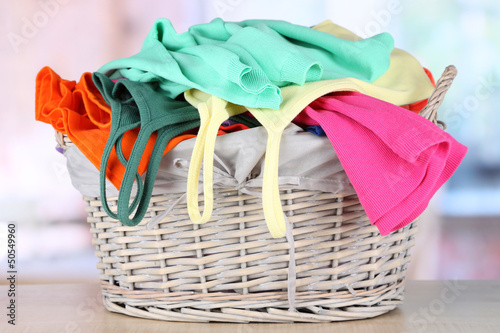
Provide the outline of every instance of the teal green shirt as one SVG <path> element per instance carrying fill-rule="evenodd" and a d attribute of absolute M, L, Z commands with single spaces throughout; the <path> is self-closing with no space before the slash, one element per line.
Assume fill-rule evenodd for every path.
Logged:
<path fill-rule="evenodd" d="M 351 77 L 371 82 L 377 79 L 389 68 L 391 51 L 394 47 L 392 36 L 386 33 L 379 34 L 367 39 L 356 41 L 346 40 L 327 33 L 283 21 L 269 20 L 249 20 L 241 22 L 225 22 L 218 18 L 209 23 L 192 26 L 186 33 L 177 34 L 168 19 L 157 19 L 145 40 L 139 53 L 128 58 L 117 59 L 103 66 L 99 71 L 114 78 L 124 77 L 134 81 L 147 82 L 157 81 L 160 87 L 170 98 L 174 98 L 190 88 L 195 88 L 237 104 L 255 108 L 278 108 L 282 100 L 279 87 L 295 84 L 302 85 L 306 82 Z"/>

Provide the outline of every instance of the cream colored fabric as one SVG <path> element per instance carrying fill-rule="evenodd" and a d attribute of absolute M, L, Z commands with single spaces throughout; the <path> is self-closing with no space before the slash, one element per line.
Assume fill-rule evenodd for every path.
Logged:
<path fill-rule="evenodd" d="M 273 237 L 277 238 L 285 236 L 286 230 L 286 226 L 280 201 L 278 181 L 278 173 L 280 142 L 283 131 L 288 124 L 308 105 L 316 99 L 324 95 L 332 92 L 349 90 L 358 91 L 363 89 L 347 80 L 329 80 L 306 83 L 303 87 L 295 85 L 282 88 L 282 94 L 283 100 L 279 110 L 269 109 L 259 109 L 247 108 L 263 126 L 266 130 L 268 134 L 262 191 L 263 200 L 262 201 L 266 222 Z M 307 149 L 306 146 L 300 149 Z"/>
<path fill-rule="evenodd" d="M 418 61 L 411 55 L 403 50 L 395 48 L 392 52 L 390 66 L 387 72 L 373 82 L 369 83 L 355 79 L 348 79 L 363 88 L 365 94 L 369 95 L 396 105 L 404 105 L 409 104 L 426 99 L 430 96 L 434 88 L 427 75 Z M 362 39 L 354 33 L 327 20 L 313 27 L 313 29 L 329 33 L 341 38 L 349 40 L 358 40 Z M 341 81 L 345 79 L 337 79 Z"/>
<path fill-rule="evenodd" d="M 208 94 L 196 89 L 190 89 L 183 94 L 186 100 L 198 109 L 200 116 L 200 127 L 193 151 L 190 165 L 187 186 L 187 195 L 188 213 L 190 218 L 193 223 L 205 223 L 210 219 L 213 208 L 213 164 L 215 144 L 217 134 L 221 124 L 230 117 L 247 111 L 244 107 L 234 105 L 218 97 Z M 200 214 L 198 200 L 198 185 L 202 162 L 203 160 L 204 198 L 204 208 L 203 215 Z"/>

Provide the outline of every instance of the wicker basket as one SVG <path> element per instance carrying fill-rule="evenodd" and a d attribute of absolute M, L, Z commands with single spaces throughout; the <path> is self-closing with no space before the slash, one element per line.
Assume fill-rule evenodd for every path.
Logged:
<path fill-rule="evenodd" d="M 105 308 L 111 311 L 137 317 L 170 321 L 199 322 L 326 322 L 370 318 L 386 313 L 402 303 L 405 277 L 410 259 L 409 249 L 415 244 L 416 221 L 387 236 L 382 237 L 375 226 L 371 225 L 356 195 L 347 196 L 336 194 L 298 190 L 280 191 L 283 209 L 293 227 L 293 241 L 272 238 L 264 221 L 260 199 L 236 190 L 214 190 L 215 209 L 211 220 L 205 224 L 194 224 L 189 220 L 186 203 L 180 203 L 151 230 L 146 225 L 149 220 L 165 211 L 180 199 L 178 194 L 153 195 L 146 217 L 137 227 L 127 227 L 106 215 L 98 198 L 85 197 L 98 264 Z M 449 65 L 438 82 L 434 92 L 421 115 L 437 124 L 436 112 L 456 73 L 456 69 Z M 65 136 L 57 134 L 58 142 L 64 148 L 71 144 Z M 111 209 L 116 209 L 116 197 L 108 200 Z"/>

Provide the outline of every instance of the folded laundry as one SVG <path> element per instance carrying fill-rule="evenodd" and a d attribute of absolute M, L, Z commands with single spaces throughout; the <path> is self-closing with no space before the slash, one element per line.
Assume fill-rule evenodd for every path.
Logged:
<path fill-rule="evenodd" d="M 190 27 L 187 33 L 177 34 L 168 19 L 157 19 L 146 38 L 139 53 L 128 58 L 114 60 L 100 68 L 99 72 L 109 75 L 114 79 L 122 77 L 141 82 L 157 82 L 169 97 L 174 98 L 191 88 L 199 89 L 233 103 L 257 108 L 261 107 L 277 109 L 282 101 L 279 87 L 313 81 L 349 77 L 369 82 L 374 81 L 387 71 L 394 42 L 390 34 L 384 33 L 362 40 L 355 41 L 339 38 L 334 35 L 283 21 L 267 20 L 251 20 L 240 22 L 225 22 L 218 17 L 211 22 Z"/>
<path fill-rule="evenodd" d="M 324 129 L 356 191 L 370 221 L 377 226 L 382 235 L 386 235 L 410 223 L 424 211 L 433 195 L 452 175 L 465 155 L 468 148 L 458 143 L 454 138 L 426 119 L 412 112 L 368 96 L 354 92 L 342 92 L 319 98 L 312 103 L 300 114 L 295 118 L 294 122 L 311 126 L 319 125 Z"/>
<path fill-rule="evenodd" d="M 106 214 L 128 226 L 134 226 L 143 220 L 153 193 L 180 193 L 186 190 L 188 214 L 193 223 L 204 223 L 210 219 L 213 209 L 213 188 L 235 188 L 242 191 L 260 187 L 265 220 L 273 238 L 285 236 L 287 229 L 280 198 L 280 188 L 297 188 L 347 194 L 357 194 L 371 222 L 385 235 L 410 223 L 424 210 L 432 196 L 453 173 L 468 150 L 437 127 L 417 114 L 426 104 L 435 86 L 432 74 L 407 52 L 395 48 L 391 35 L 384 33 L 365 39 L 328 21 L 310 28 L 274 20 L 249 20 L 241 22 L 225 22 L 220 19 L 191 27 L 186 33 L 177 34 L 168 20 L 158 19 L 148 34 L 139 53 L 130 57 L 111 61 L 94 74 L 84 73 L 79 82 L 63 80 L 47 66 L 37 75 L 36 96 L 36 119 L 49 123 L 59 132 L 66 134 L 76 144 L 65 151 L 73 184 L 85 195 L 100 196 Z M 117 212 L 111 211 L 106 200 L 109 195 L 118 196 Z M 204 212 L 200 213 L 198 197 L 201 188 L 204 195 Z"/>

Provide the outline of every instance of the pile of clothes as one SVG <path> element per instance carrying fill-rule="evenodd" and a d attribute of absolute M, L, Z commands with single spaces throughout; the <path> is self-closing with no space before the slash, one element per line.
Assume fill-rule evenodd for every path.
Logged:
<path fill-rule="evenodd" d="M 74 143 L 73 161 L 92 163 L 98 179 L 98 193 L 107 214 L 128 226 L 136 225 L 144 219 L 153 192 L 160 187 L 187 188 L 188 213 L 194 223 L 206 223 L 213 213 L 213 187 L 245 188 L 261 186 L 265 220 L 273 237 L 284 237 L 286 229 L 279 193 L 279 188 L 290 186 L 343 193 L 356 193 L 372 224 L 376 225 L 383 236 L 409 224 L 424 211 L 433 195 L 451 176 L 465 155 L 467 148 L 437 126 L 418 115 L 433 91 L 435 83 L 431 73 L 406 51 L 395 48 L 392 36 L 385 32 L 363 40 L 349 31 L 328 21 L 310 28 L 283 21 L 253 20 L 229 23 L 217 18 L 209 23 L 192 26 L 186 33 L 177 34 L 168 19 L 159 19 L 154 24 L 138 53 L 130 57 L 112 61 L 93 73 L 84 73 L 79 82 L 63 80 L 49 67 L 42 68 L 36 79 L 36 119 L 50 124 Z M 106 202 L 111 190 L 118 194 L 117 211 L 112 211 Z M 162 164 L 176 153 L 169 163 L 188 175 L 184 179 Z M 204 212 L 199 212 L 198 199 L 199 190 L 204 193 Z M 74 179 L 92 179 L 74 170 Z M 94 183 L 82 191 L 95 192 Z M 200 171 L 204 180 L 200 188 Z"/>

